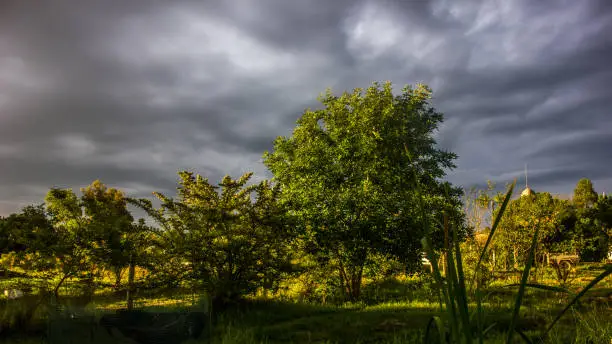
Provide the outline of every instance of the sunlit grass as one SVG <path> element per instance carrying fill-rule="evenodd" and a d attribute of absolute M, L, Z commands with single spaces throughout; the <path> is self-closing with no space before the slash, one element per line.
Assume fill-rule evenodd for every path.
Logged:
<path fill-rule="evenodd" d="M 439 303 L 426 297 L 427 291 L 415 290 L 411 300 L 394 300 L 392 294 L 390 299 L 371 304 L 367 302 L 347 303 L 337 305 L 297 302 L 284 302 L 252 298 L 246 310 L 229 312 L 221 316 L 212 334 L 212 343 L 389 343 L 418 343 L 422 341 L 428 318 L 440 314 Z M 588 304 L 583 308 L 571 313 L 552 331 L 546 343 L 582 343 L 579 337 L 603 332 L 599 340 L 610 333 L 611 313 L 605 308 L 592 309 Z M 568 297 L 549 291 L 527 289 L 525 292 L 518 325 L 526 329 L 525 335 L 538 336 L 538 329 L 550 322 L 568 301 Z M 485 343 L 504 343 L 506 339 L 504 330 L 510 324 L 515 289 L 506 287 L 492 287 L 486 290 L 490 294 L 480 303 L 487 322 L 499 324 L 487 334 Z M 203 295 L 187 295 L 178 292 L 174 295 L 138 297 L 136 307 L 156 312 L 172 312 L 188 309 L 192 300 Z M 124 298 L 98 295 L 89 308 L 96 314 L 126 307 Z M 603 270 L 603 266 L 599 265 L 589 270 L 594 276 Z M 468 304 L 469 312 L 475 312 L 478 304 L 472 300 Z M 208 338 L 190 341 L 185 344 L 208 343 Z M 599 287 L 592 293 L 606 295 L 607 289 Z M 22 343 L 30 343 L 25 338 Z"/>

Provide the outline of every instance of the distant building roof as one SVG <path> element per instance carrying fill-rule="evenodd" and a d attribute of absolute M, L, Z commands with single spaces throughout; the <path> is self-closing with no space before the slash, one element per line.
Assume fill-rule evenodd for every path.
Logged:
<path fill-rule="evenodd" d="M 527 187 L 521 192 L 521 197 L 525 196 L 534 195 L 535 193 L 531 188 Z"/>

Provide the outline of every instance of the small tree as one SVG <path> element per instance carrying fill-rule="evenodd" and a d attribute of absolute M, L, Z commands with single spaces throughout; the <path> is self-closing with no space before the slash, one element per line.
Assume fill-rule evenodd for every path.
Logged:
<path fill-rule="evenodd" d="M 92 231 L 87 225 L 87 220 L 84 216 L 79 200 L 71 189 L 62 189 L 52 188 L 44 199 L 54 228 L 56 241 L 53 245 L 37 252 L 39 256 L 33 267 L 38 270 L 43 269 L 52 274 L 59 269 L 59 279 L 53 290 L 55 297 L 59 299 L 59 290 L 61 286 L 69 277 L 86 277 L 82 275 L 91 272 L 95 261 L 92 244 L 95 238 Z M 52 263 L 42 265 L 41 262 Z"/>
<path fill-rule="evenodd" d="M 573 243 L 580 255 L 582 261 L 600 261 L 606 257 L 610 243 L 610 230 L 612 227 L 612 197 L 608 196 L 602 196 L 589 208 L 578 208 L 576 214 L 577 219 L 573 239 Z"/>
<path fill-rule="evenodd" d="M 109 188 L 99 180 L 95 180 L 91 185 L 81 189 L 82 194 L 81 202 L 89 231 L 92 235 L 92 251 L 97 262 L 112 271 L 115 276 L 114 288 L 119 289 L 122 276 L 122 270 L 129 265 L 133 247 L 133 240 L 129 240 L 137 227 L 133 223 L 133 218 L 127 208 L 126 199 L 122 191 L 114 188 Z"/>
<path fill-rule="evenodd" d="M 54 229 L 45 211 L 43 204 L 26 206 L 22 209 L 20 213 L 14 213 L 5 218 L 0 218 L 0 254 L 2 257 L 1 261 L 7 272 L 16 266 L 27 268 L 31 265 L 25 263 L 33 263 L 30 258 L 36 257 L 37 253 L 55 245 L 57 241 Z"/>
<path fill-rule="evenodd" d="M 212 185 L 204 177 L 188 172 L 179 172 L 180 179 L 177 198 L 173 199 L 158 193 L 154 193 L 162 202 L 160 209 L 153 208 L 149 199 L 131 200 L 153 216 L 161 226 L 159 233 L 164 239 L 168 259 L 180 264 L 184 274 L 180 276 L 183 280 L 195 282 L 209 294 L 215 307 L 222 307 L 228 302 L 234 301 L 262 286 L 271 286 L 270 281 L 277 278 L 289 261 L 287 249 L 288 231 L 283 222 L 282 209 L 277 205 L 276 200 L 279 190 L 265 181 L 257 185 L 245 186 L 253 173 L 247 173 L 236 181 L 226 176 L 219 185 L 221 190 L 217 192 L 218 187 Z M 251 200 L 254 192 L 256 201 Z"/>
<path fill-rule="evenodd" d="M 99 181 L 94 181 L 89 187 L 82 189 L 83 195 L 80 199 L 71 189 L 52 188 L 45 197 L 46 213 L 41 207 L 42 215 L 51 223 L 51 229 L 37 232 L 30 240 L 32 244 L 20 258 L 20 264 L 24 267 L 42 274 L 48 280 L 56 280 L 53 289 L 56 299 L 59 298 L 59 290 L 65 281 L 71 278 L 78 278 L 92 282 L 95 270 L 102 268 L 126 265 L 127 250 L 122 238 L 131 228 L 132 217 L 127 210 L 123 193 L 116 189 L 108 188 Z"/>
<path fill-rule="evenodd" d="M 582 209 L 592 207 L 598 199 L 598 196 L 593 187 L 592 180 L 585 178 L 579 180 L 574 191 L 573 201 L 575 205 L 578 209 Z"/>
<path fill-rule="evenodd" d="M 23 208 L 20 213 L 14 213 L 5 218 L 0 218 L 0 254 L 13 252 L 36 251 L 53 243 L 53 229 L 46 214 L 43 203 L 38 205 L 30 205 Z"/>

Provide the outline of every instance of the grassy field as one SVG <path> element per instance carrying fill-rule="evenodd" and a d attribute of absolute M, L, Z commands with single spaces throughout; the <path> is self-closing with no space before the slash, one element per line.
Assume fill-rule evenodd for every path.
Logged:
<path fill-rule="evenodd" d="M 300 302 L 279 294 L 266 300 L 254 296 L 239 307 L 224 312 L 217 317 L 213 326 L 207 329 L 198 340 L 191 339 L 183 342 L 188 343 L 422 343 L 425 329 L 432 316 L 439 314 L 439 305 L 436 294 L 426 275 L 407 278 L 391 278 L 366 285 L 364 289 L 364 301 L 357 303 L 334 304 L 317 302 Z M 561 321 L 548 338 L 547 343 L 609 343 L 612 338 L 612 280 L 608 277 L 591 290 Z M 518 328 L 534 339 L 568 301 L 569 296 L 552 291 L 528 289 L 524 297 Z M 507 280 L 494 280 L 487 289 L 483 305 L 486 316 L 486 323 L 495 325 L 487 335 L 488 343 L 506 342 L 503 333 L 510 323 L 516 287 L 506 286 L 516 282 L 511 275 Z M 172 290 L 149 295 L 140 294 L 136 301 L 137 308 L 153 312 L 189 311 L 200 296 Z M 126 306 L 120 295 L 99 294 L 82 311 L 94 315 L 97 320 L 102 315 Z M 602 264 L 583 264 L 575 271 L 566 287 L 576 293 L 605 268 Z M 35 297 L 26 297 L 15 300 L 1 300 L 1 314 L 4 324 L 24 310 Z M 74 323 L 62 336 L 62 343 L 84 343 L 88 333 L 84 328 L 90 325 Z M 8 343 L 41 343 L 42 332 L 28 334 L 24 333 L 1 339 Z M 95 339 L 90 343 L 136 343 L 125 338 L 111 337 L 99 328 L 95 328 Z M 551 270 L 541 269 L 537 276 L 539 283 L 558 285 Z M 42 307 L 36 316 L 39 320 L 38 331 L 43 331 L 46 324 L 45 311 Z"/>

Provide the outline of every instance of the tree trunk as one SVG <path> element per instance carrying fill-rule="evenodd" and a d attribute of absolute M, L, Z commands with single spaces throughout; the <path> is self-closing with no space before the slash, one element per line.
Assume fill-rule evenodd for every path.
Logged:
<path fill-rule="evenodd" d="M 66 279 L 72 275 L 72 272 L 64 274 L 64 275 L 56 286 L 53 291 L 53 294 L 55 298 L 56 303 L 58 302 L 59 298 L 59 290 L 61 286 L 65 281 Z"/>
<path fill-rule="evenodd" d="M 123 275 L 122 273 L 123 267 L 122 267 L 117 266 L 112 268 L 113 272 L 114 276 L 115 274 L 115 279 L 114 288 L 115 290 L 119 290 L 120 288 L 122 276 Z"/>
<path fill-rule="evenodd" d="M 348 300 L 352 301 L 356 301 L 359 299 L 361 291 L 361 285 L 364 267 L 368 254 L 367 250 L 363 250 L 355 253 L 357 259 L 350 260 L 349 264 L 352 265 L 347 267 L 342 263 L 342 259 L 339 258 L 339 271 L 344 292 Z"/>
<path fill-rule="evenodd" d="M 352 276 L 351 285 L 352 292 L 351 297 L 352 301 L 356 301 L 359 299 L 361 290 L 361 285 L 363 273 L 363 264 L 362 266 L 356 268 L 356 273 Z"/>
<path fill-rule="evenodd" d="M 350 281 L 342 263 L 340 263 L 338 271 L 340 276 L 341 286 L 343 292 L 346 298 L 347 296 L 349 299 L 352 294 Z"/>
<path fill-rule="evenodd" d="M 134 310 L 133 309 L 133 286 L 135 271 L 135 267 L 133 261 L 132 255 L 130 255 L 129 269 L 128 280 L 128 288 L 126 298 L 128 311 Z"/>

